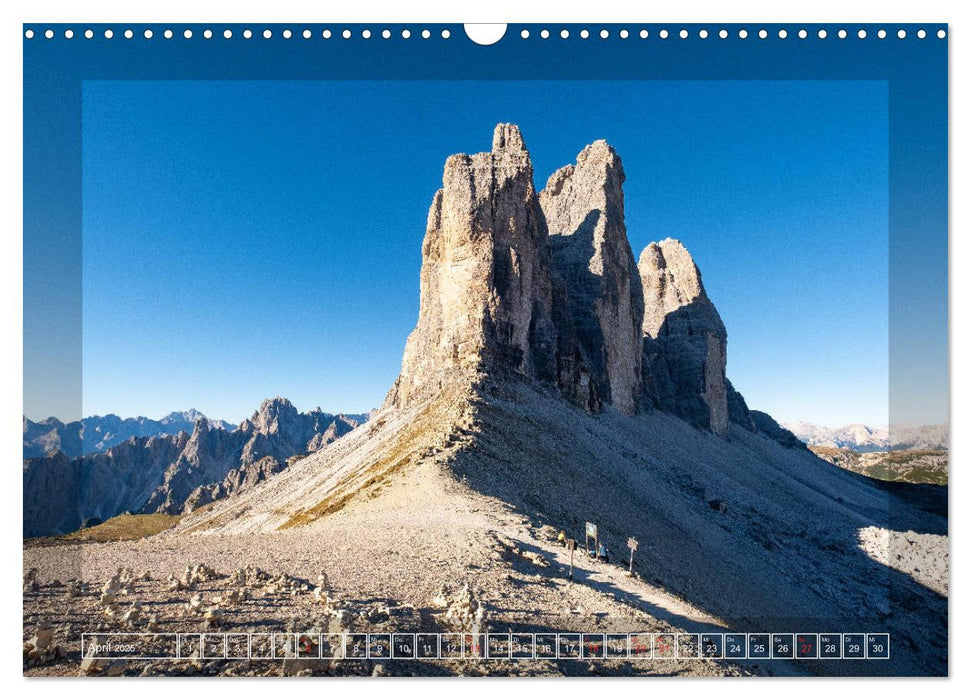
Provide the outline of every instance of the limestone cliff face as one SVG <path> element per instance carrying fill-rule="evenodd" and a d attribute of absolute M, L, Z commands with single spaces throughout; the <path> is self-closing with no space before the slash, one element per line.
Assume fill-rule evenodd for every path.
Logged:
<path fill-rule="evenodd" d="M 658 243 L 652 243 L 642 252 L 638 265 L 645 298 L 643 326 L 644 346 L 644 373 L 648 394 L 660 409 L 674 413 L 691 422 L 721 435 L 727 432 L 729 424 L 729 387 L 725 378 L 727 333 L 719 314 L 705 292 L 700 272 L 686 248 L 679 241 L 667 239 Z M 738 402 L 733 400 L 733 407 L 738 408 Z"/>
<path fill-rule="evenodd" d="M 576 164 L 563 167 L 552 175 L 540 196 L 540 203 L 547 221 L 553 265 L 564 285 L 574 335 L 596 394 L 620 410 L 630 414 L 636 412 L 641 391 L 641 329 L 644 312 L 644 299 L 637 267 L 628 241 L 624 218 L 623 184 L 625 177 L 620 157 L 605 141 L 599 140 L 588 146 L 578 155 Z"/>
<path fill-rule="evenodd" d="M 406 344 L 400 377 L 389 395 L 389 401 L 398 407 L 438 392 L 447 382 L 483 374 L 496 375 L 508 374 L 553 381 L 556 376 L 556 334 L 552 319 L 553 304 L 547 229 L 534 186 L 532 164 L 517 126 L 501 124 L 495 128 L 491 152 L 450 156 L 445 165 L 442 188 L 435 194 L 429 214 L 423 248 L 419 322 Z"/>

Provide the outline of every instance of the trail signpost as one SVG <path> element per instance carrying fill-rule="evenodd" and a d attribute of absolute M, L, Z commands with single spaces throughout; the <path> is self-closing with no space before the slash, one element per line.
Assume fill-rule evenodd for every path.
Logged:
<path fill-rule="evenodd" d="M 635 538 L 631 537 L 627 541 L 627 545 L 630 550 L 630 559 L 629 576 L 633 576 L 633 566 L 634 554 L 636 551 L 639 543 Z"/>
<path fill-rule="evenodd" d="M 597 525 L 590 522 L 586 522 L 585 531 L 585 547 L 589 555 L 590 550 L 589 543 L 592 538 L 594 541 L 595 547 L 593 551 L 593 556 L 596 556 L 599 546 L 598 532 Z"/>

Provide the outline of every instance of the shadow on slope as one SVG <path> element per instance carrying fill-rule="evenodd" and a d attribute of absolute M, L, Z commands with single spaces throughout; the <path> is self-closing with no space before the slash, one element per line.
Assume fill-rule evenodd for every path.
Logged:
<path fill-rule="evenodd" d="M 737 631 L 802 632 L 890 632 L 892 659 L 838 666 L 818 661 L 819 672 L 916 675 L 945 674 L 947 667 L 947 599 L 869 557 L 860 548 L 860 531 L 868 526 L 939 534 L 946 532 L 946 520 L 912 506 L 892 492 L 802 451 L 788 449 L 738 428 L 724 440 L 660 413 L 628 417 L 609 409 L 597 417 L 521 386 L 509 386 L 475 402 L 474 444 L 459 451 L 450 462 L 454 474 L 472 489 L 499 499 L 583 542 L 583 522 L 594 521 L 614 557 L 625 551 L 626 538 L 633 535 L 642 543 L 634 562 L 643 578 L 654 581 L 725 620 Z"/>

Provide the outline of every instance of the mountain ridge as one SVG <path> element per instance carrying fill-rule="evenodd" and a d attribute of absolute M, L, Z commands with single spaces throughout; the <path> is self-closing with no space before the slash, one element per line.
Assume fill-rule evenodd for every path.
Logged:
<path fill-rule="evenodd" d="M 356 428 L 359 422 L 342 414 L 326 414 L 318 408 L 301 414 L 289 400 L 278 397 L 265 400 L 251 416 L 229 431 L 221 421 L 212 422 L 197 412 L 191 432 L 181 429 L 174 435 L 132 436 L 101 451 L 70 458 L 61 450 L 23 460 L 24 500 L 24 537 L 64 533 L 126 512 L 179 514 L 247 489 L 286 468 L 302 455 L 314 452 Z"/>
<path fill-rule="evenodd" d="M 846 448 L 861 453 L 892 450 L 913 449 L 947 450 L 949 445 L 949 423 L 925 425 L 879 425 L 873 426 L 860 423 L 849 424 L 836 428 L 832 428 L 803 421 L 792 421 L 782 425 L 810 447 Z"/>
<path fill-rule="evenodd" d="M 157 420 L 141 416 L 123 418 L 113 413 L 89 416 L 77 421 L 64 422 L 52 416 L 40 421 L 33 421 L 23 416 L 23 458 L 41 457 L 59 450 L 70 458 L 104 451 L 133 437 L 173 436 L 182 431 L 191 431 L 197 420 L 207 417 L 195 409 L 183 411 L 173 411 Z M 222 420 L 209 420 L 211 424 L 232 431 L 237 425 Z"/>
<path fill-rule="evenodd" d="M 125 418 L 113 413 L 89 416 L 77 421 L 64 422 L 53 415 L 37 422 L 23 415 L 23 458 L 42 457 L 60 450 L 70 459 L 104 451 L 133 437 L 174 436 L 181 431 L 191 433 L 197 421 L 205 419 L 210 426 L 230 431 L 236 430 L 239 425 L 225 420 L 211 418 L 194 408 L 181 411 L 173 411 L 156 420 L 141 415 Z M 339 415 L 359 423 L 366 421 L 368 413 L 359 414 L 342 412 L 334 415 Z M 318 406 L 314 411 L 324 413 Z"/>

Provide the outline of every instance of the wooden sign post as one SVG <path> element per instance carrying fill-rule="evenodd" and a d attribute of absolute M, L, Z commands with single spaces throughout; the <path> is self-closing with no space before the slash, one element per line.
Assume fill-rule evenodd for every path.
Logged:
<path fill-rule="evenodd" d="M 593 539 L 595 544 L 594 552 L 593 556 L 596 557 L 599 549 L 598 529 L 596 524 L 590 522 L 586 522 L 585 531 L 585 547 L 589 555 L 590 550 L 589 545 L 590 539 Z"/>
<path fill-rule="evenodd" d="M 570 554 L 570 559 L 569 580 L 572 581 L 573 579 L 574 553 L 578 542 L 574 539 L 568 539 L 566 545 Z"/>
<path fill-rule="evenodd" d="M 627 540 L 627 545 L 631 551 L 630 555 L 630 559 L 629 576 L 633 576 L 633 564 L 634 554 L 636 551 L 639 543 L 635 538 L 631 537 Z"/>

